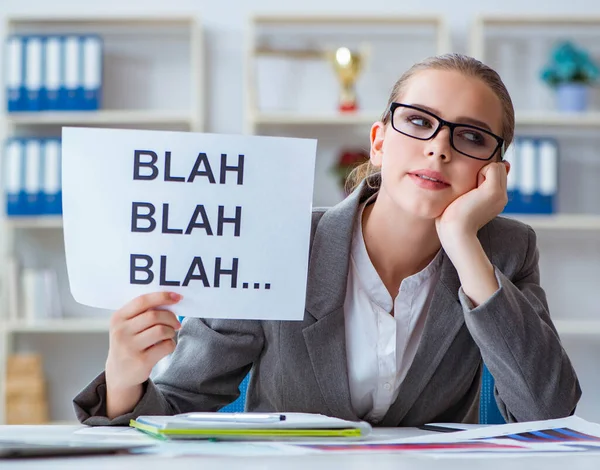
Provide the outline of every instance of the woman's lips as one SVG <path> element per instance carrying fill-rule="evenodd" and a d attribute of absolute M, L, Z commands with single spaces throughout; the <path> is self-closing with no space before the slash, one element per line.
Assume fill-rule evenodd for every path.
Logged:
<path fill-rule="evenodd" d="M 446 182 L 444 178 L 440 173 L 430 170 L 418 170 L 411 172 L 408 174 L 412 181 L 419 187 L 424 189 L 437 190 L 441 190 L 450 187 L 450 184 Z"/>

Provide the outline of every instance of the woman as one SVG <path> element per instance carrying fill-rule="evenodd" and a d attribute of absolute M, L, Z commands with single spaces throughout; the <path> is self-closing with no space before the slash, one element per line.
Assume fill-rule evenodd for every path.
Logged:
<path fill-rule="evenodd" d="M 314 210 L 306 310 L 303 322 L 186 319 L 174 345 L 179 323 L 167 307 L 179 301 L 180 295 L 166 292 L 149 294 L 136 298 L 112 315 L 107 369 L 75 399 L 76 414 L 83 423 L 92 425 L 127 424 L 130 418 L 143 414 L 173 414 L 196 410 L 216 410 L 237 398 L 239 382 L 252 370 L 247 399 L 248 411 L 293 411 L 314 412 L 384 426 L 414 426 L 429 422 L 476 422 L 483 362 L 495 377 L 497 403 L 507 421 L 539 420 L 572 415 L 581 393 L 575 373 L 550 318 L 544 291 L 539 284 L 538 254 L 534 230 L 520 222 L 498 217 L 507 202 L 506 180 L 510 165 L 501 158 L 514 135 L 514 110 L 508 93 L 497 73 L 473 58 L 454 54 L 431 58 L 410 68 L 395 85 L 382 119 L 371 126 L 370 162 L 352 175 L 356 187 L 348 198 L 330 210 Z M 169 369 L 153 382 L 148 377 L 156 361 L 174 351 Z"/>

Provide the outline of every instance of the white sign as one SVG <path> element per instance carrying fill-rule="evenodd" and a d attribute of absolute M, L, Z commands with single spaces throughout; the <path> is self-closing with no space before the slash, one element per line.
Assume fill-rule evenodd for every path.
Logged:
<path fill-rule="evenodd" d="M 173 291 L 183 295 L 183 300 L 168 308 L 178 315 L 215 318 L 301 320 L 304 315 L 316 147 L 316 140 L 267 137 L 110 129 L 62 128 L 63 210 L 65 246 L 71 293 L 77 302 L 94 307 L 117 309 L 138 295 L 158 291 Z"/>

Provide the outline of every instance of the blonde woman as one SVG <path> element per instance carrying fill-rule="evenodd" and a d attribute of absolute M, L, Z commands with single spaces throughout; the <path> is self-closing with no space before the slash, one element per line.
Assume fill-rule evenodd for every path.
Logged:
<path fill-rule="evenodd" d="M 574 412 L 581 393 L 577 378 L 550 317 L 544 291 L 540 284 L 535 232 L 529 226 L 499 216 L 507 201 L 506 182 L 510 165 L 502 157 L 514 134 L 514 110 L 508 93 L 497 73 L 473 58 L 454 54 L 430 58 L 413 66 L 397 81 L 380 121 L 373 123 L 370 133 L 370 161 L 352 175 L 353 192 L 343 202 L 327 210 L 314 210 L 305 317 L 299 322 L 187 319 L 174 342 L 180 324 L 168 308 L 179 300 L 178 294 L 154 293 L 138 297 L 113 314 L 110 330 L 110 346 L 105 371 L 74 399 L 78 418 L 89 425 L 124 424 L 140 414 L 173 414 L 198 410 L 215 411 L 237 398 L 240 381 L 251 371 L 246 404 L 248 411 L 313 412 L 385 426 L 414 426 L 429 422 L 477 422 L 482 367 L 485 362 L 495 379 L 497 404 L 508 422 L 564 417 Z M 152 382 L 150 372 L 159 359 L 173 352 L 170 368 Z"/>

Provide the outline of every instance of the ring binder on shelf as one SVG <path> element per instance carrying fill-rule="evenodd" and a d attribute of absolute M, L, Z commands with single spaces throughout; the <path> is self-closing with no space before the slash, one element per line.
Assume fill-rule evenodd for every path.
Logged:
<path fill-rule="evenodd" d="M 556 212 L 556 197 L 558 186 L 558 147 L 555 139 L 543 139 L 538 142 L 539 173 L 540 177 L 539 192 L 539 203 L 538 212 L 550 214 Z"/>
<path fill-rule="evenodd" d="M 33 35 L 29 36 L 15 35 L 8 38 L 6 44 L 6 52 L 7 62 L 5 79 L 7 99 L 8 112 L 27 111 L 62 110 L 96 110 L 100 107 L 102 87 L 103 40 L 100 35 Z"/>
<path fill-rule="evenodd" d="M 25 145 L 25 190 L 27 197 L 27 202 L 26 215 L 37 215 L 41 214 L 42 192 L 42 163 L 41 142 L 36 139 L 27 139 Z"/>
<path fill-rule="evenodd" d="M 82 86 L 83 92 L 81 98 L 81 108 L 87 110 L 96 110 L 100 108 L 101 94 L 102 72 L 102 39 L 98 36 L 82 36 L 81 41 L 83 64 L 83 73 Z"/>
<path fill-rule="evenodd" d="M 44 161 L 43 196 L 43 213 L 47 215 L 58 215 L 62 214 L 61 168 L 60 139 L 46 139 L 43 144 Z"/>
<path fill-rule="evenodd" d="M 515 149 L 507 153 L 507 160 L 511 162 L 511 168 L 507 180 L 508 203 L 503 213 L 540 214 L 552 214 L 556 212 L 556 208 L 558 185 L 558 147 L 555 139 L 548 138 L 518 137 L 511 146 Z"/>
<path fill-rule="evenodd" d="M 58 36 L 48 36 L 44 42 L 44 78 L 42 88 L 42 109 L 51 110 L 60 110 L 59 92 L 61 81 L 61 38 Z"/>
<path fill-rule="evenodd" d="M 516 148 L 517 144 L 514 140 L 513 142 L 506 150 L 504 157 L 504 159 L 510 163 L 510 170 L 507 176 L 507 190 L 508 202 L 505 208 L 504 212 L 519 213 L 520 201 L 521 197 L 519 189 L 518 172 L 518 165 Z"/>
<path fill-rule="evenodd" d="M 6 81 L 7 107 L 9 112 L 15 112 L 22 111 L 24 106 L 23 102 L 25 93 L 24 74 L 24 62 L 23 39 L 19 36 L 11 36 L 7 39 L 6 48 Z"/>
<path fill-rule="evenodd" d="M 535 204 L 536 180 L 536 147 L 533 139 L 521 139 L 518 148 L 520 167 L 519 183 L 522 203 L 521 208 L 524 213 L 530 213 L 535 212 L 534 208 Z"/>
<path fill-rule="evenodd" d="M 38 111 L 42 109 L 41 102 L 42 73 L 43 51 L 42 38 L 39 36 L 30 36 L 25 38 L 25 54 L 26 58 L 25 63 L 25 74 L 24 78 L 26 90 L 25 101 L 25 110 L 30 111 Z"/>
<path fill-rule="evenodd" d="M 23 169 L 24 169 L 23 148 L 21 141 L 18 139 L 9 139 L 6 144 L 6 149 L 4 165 L 6 201 L 6 212 L 8 216 L 18 216 L 24 214 L 25 201 L 24 198 Z"/>
<path fill-rule="evenodd" d="M 79 100 L 81 83 L 80 76 L 81 61 L 80 52 L 80 42 L 78 36 L 67 36 L 63 38 L 63 53 L 62 57 L 63 61 L 64 71 L 63 79 L 61 89 L 62 93 L 61 100 L 61 109 L 80 109 Z"/>

